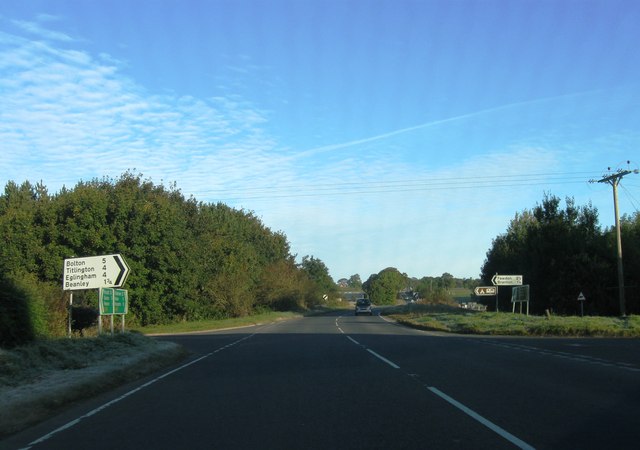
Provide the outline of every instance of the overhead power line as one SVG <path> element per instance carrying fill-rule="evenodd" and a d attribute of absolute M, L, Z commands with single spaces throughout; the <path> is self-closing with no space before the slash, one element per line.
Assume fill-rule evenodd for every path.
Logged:
<path fill-rule="evenodd" d="M 364 181 L 298 184 L 275 184 L 267 186 L 236 188 L 212 189 L 200 193 L 217 198 L 221 201 L 306 197 L 359 195 L 366 194 L 401 193 L 419 191 L 429 191 L 459 189 L 475 189 L 508 188 L 544 185 L 552 185 L 581 184 L 586 183 L 588 176 L 593 176 L 594 172 L 574 172 L 570 173 L 549 173 L 527 174 L 475 176 L 467 177 L 447 177 L 423 179 L 414 179 L 383 181 Z"/>

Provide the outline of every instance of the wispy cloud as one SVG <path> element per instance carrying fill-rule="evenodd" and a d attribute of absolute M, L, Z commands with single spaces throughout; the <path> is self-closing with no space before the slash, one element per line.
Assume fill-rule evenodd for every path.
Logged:
<path fill-rule="evenodd" d="M 75 39 L 64 33 L 48 29 L 44 27 L 38 22 L 25 21 L 21 20 L 13 20 L 12 23 L 20 29 L 43 39 L 64 42 L 73 42 Z M 43 14 L 43 15 L 38 16 L 39 20 L 44 21 L 52 21 L 56 19 L 55 16 L 47 15 Z"/>
<path fill-rule="evenodd" d="M 286 170 L 283 166 L 274 165 L 268 155 L 275 144 L 262 127 L 265 121 L 263 114 L 249 104 L 222 98 L 201 99 L 185 96 L 159 95 L 151 93 L 122 74 L 109 58 L 95 58 L 86 52 L 59 48 L 51 44 L 2 33 L 0 37 L 0 100 L 3 105 L 0 115 L 0 145 L 3 155 L 0 167 L 4 177 L 21 179 L 25 177 L 49 180 L 55 174 L 54 187 L 73 184 L 73 180 L 119 174 L 129 168 L 136 167 L 154 179 L 180 179 L 182 189 L 194 194 L 202 185 L 230 185 L 251 175 Z M 39 30 L 23 23 L 23 29 Z"/>

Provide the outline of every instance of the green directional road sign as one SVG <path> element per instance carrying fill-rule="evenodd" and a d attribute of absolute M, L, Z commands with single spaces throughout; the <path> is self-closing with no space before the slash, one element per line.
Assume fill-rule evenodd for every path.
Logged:
<path fill-rule="evenodd" d="M 110 288 L 101 288 L 99 296 L 100 315 L 122 315 L 128 313 L 128 294 L 127 290 Z"/>
<path fill-rule="evenodd" d="M 128 313 L 128 294 L 127 290 L 121 289 L 114 289 L 114 314 L 122 315 Z"/>
<path fill-rule="evenodd" d="M 100 315 L 112 315 L 113 311 L 114 289 L 112 288 L 99 288 L 99 305 Z"/>

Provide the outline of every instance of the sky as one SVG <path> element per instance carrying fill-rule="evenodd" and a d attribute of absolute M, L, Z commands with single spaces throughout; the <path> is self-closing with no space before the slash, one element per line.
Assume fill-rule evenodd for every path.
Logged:
<path fill-rule="evenodd" d="M 598 208 L 602 228 L 614 224 L 612 186 L 589 182 L 619 169 L 640 168 L 640 2 L 634 0 L 186 0 L 3 0 L 0 4 L 0 184 L 42 181 L 51 194 L 95 178 L 116 178 L 128 170 L 156 183 L 179 188 L 185 197 L 253 212 L 268 228 L 286 234 L 293 254 L 314 256 L 324 262 L 335 281 L 358 273 L 362 279 L 391 266 L 412 277 L 439 276 L 446 272 L 460 278 L 477 278 L 493 239 L 505 231 L 516 213 L 535 207 L 548 194 Z M 640 206 L 640 174 L 623 177 L 619 192 L 620 214 L 635 214 Z"/>

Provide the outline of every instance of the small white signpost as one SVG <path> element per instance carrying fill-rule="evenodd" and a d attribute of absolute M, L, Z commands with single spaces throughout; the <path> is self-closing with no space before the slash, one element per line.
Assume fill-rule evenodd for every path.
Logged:
<path fill-rule="evenodd" d="M 587 299 L 581 291 L 580 293 L 577 300 L 580 302 L 581 310 L 581 317 L 583 317 L 584 313 L 584 301 Z"/>
<path fill-rule="evenodd" d="M 500 275 L 496 273 L 492 278 L 491 281 L 494 286 L 496 286 L 496 290 L 495 294 L 496 298 L 496 312 L 500 311 L 499 310 L 499 301 L 498 286 L 518 286 L 523 284 L 523 275 Z"/>
<path fill-rule="evenodd" d="M 509 286 L 518 285 L 523 285 L 523 275 L 499 275 L 497 274 L 492 277 L 492 283 L 496 286 L 500 286 L 505 285 Z"/>

